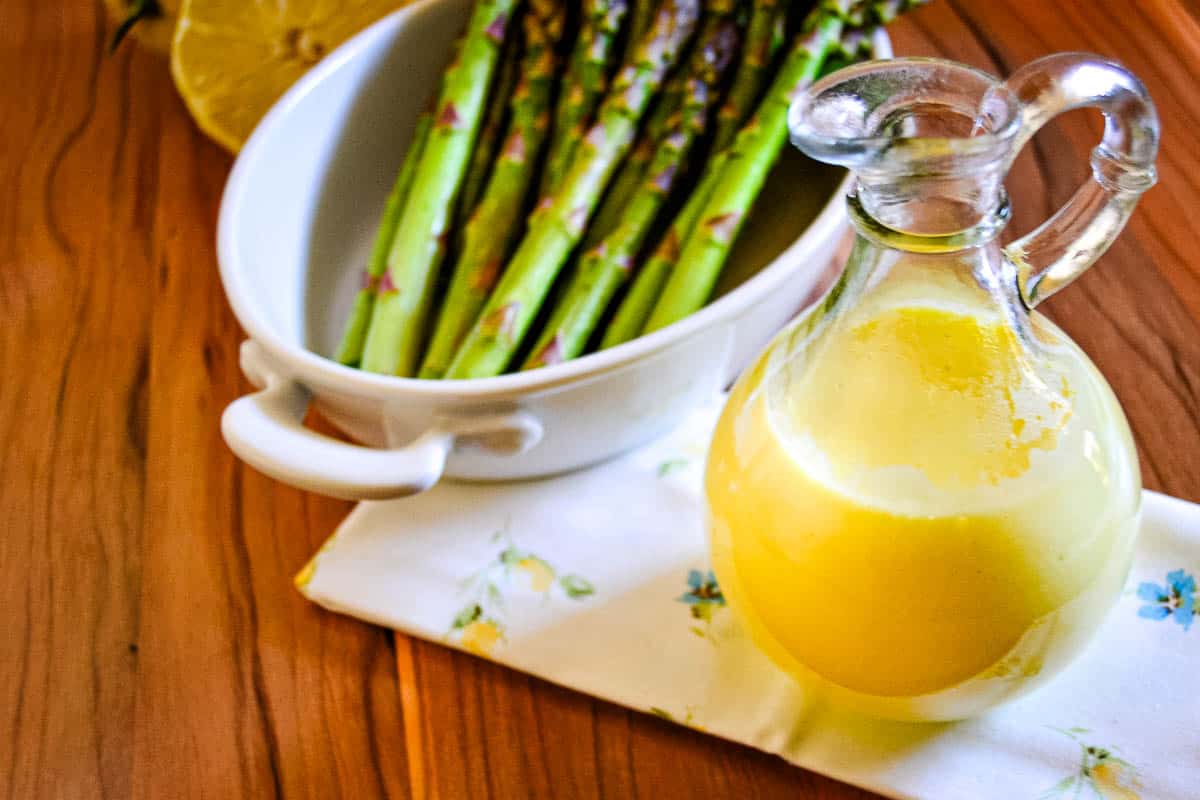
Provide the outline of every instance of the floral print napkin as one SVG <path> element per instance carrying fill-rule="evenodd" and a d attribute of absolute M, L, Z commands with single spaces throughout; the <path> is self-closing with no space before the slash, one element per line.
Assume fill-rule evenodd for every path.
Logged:
<path fill-rule="evenodd" d="M 1195 575 L 1200 571 L 1200 506 L 1146 492 L 1143 529 L 1129 584 L 1091 649 L 1046 688 L 969 723 L 915 725 L 876 721 L 830 708 L 805 693 L 752 647 L 737 625 L 708 566 L 700 513 L 702 457 L 717 413 L 717 405 L 698 411 L 672 434 L 638 451 L 589 470 L 544 480 L 492 485 L 444 483 L 417 498 L 360 504 L 296 579 L 306 597 L 332 610 L 395 628 L 696 729 L 773 752 L 796 764 L 890 796 L 954 800 L 1053 798 L 1116 800 L 1182 800 L 1200 797 L 1200 632 Z"/>

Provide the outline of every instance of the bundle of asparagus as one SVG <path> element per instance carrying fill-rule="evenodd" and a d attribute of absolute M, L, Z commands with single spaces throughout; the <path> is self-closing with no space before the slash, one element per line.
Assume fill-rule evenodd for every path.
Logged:
<path fill-rule="evenodd" d="M 478 0 L 431 111 L 421 117 L 391 193 L 336 358 L 342 363 L 385 374 L 454 379 L 494 376 L 518 365 L 529 370 L 578 357 L 592 344 L 607 348 L 678 321 L 706 304 L 739 233 L 786 141 L 786 109 L 795 92 L 829 70 L 869 56 L 870 30 L 925 0 L 820 0 L 798 26 L 781 0 L 587 0 L 579 5 L 552 0 Z M 437 303 L 438 275 L 449 272 L 448 289 Z M 567 9 L 581 6 L 576 20 Z M 456 254 L 446 260 L 447 242 Z"/>

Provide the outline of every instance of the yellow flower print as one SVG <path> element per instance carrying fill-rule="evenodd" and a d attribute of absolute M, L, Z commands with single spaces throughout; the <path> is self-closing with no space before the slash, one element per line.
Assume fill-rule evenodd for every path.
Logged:
<path fill-rule="evenodd" d="M 545 562 L 535 556 L 528 556 L 517 561 L 516 567 L 529 575 L 531 589 L 540 593 L 546 593 L 553 583 L 555 576 L 554 570 Z"/>
<path fill-rule="evenodd" d="M 1136 790 L 1141 787 L 1135 772 L 1127 763 L 1109 759 L 1091 768 L 1090 773 L 1093 785 L 1106 800 L 1140 800 L 1140 796 Z"/>
<path fill-rule="evenodd" d="M 463 648 L 478 655 L 488 656 L 496 645 L 504 639 L 503 625 L 496 619 L 484 616 L 483 606 L 478 603 L 472 603 L 465 607 L 452 622 L 450 634 L 456 633 Z"/>
<path fill-rule="evenodd" d="M 491 620 L 476 620 L 466 625 L 462 630 L 460 642 L 465 649 L 480 656 L 489 656 L 493 648 L 502 638 L 502 633 L 497 623 Z"/>

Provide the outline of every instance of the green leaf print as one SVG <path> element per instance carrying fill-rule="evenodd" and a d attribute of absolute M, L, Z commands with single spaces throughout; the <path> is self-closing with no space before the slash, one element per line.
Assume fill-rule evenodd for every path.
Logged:
<path fill-rule="evenodd" d="M 467 606 L 456 616 L 452 624 L 452 628 L 457 629 L 463 628 L 472 622 L 478 619 L 482 616 L 483 610 L 480 604 L 476 603 Z"/>
<path fill-rule="evenodd" d="M 593 585 L 587 580 L 581 576 L 574 574 L 568 574 L 559 579 L 560 585 L 569 597 L 573 599 L 579 599 L 594 594 L 595 590 Z"/>
<path fill-rule="evenodd" d="M 672 473 L 689 466 L 690 460 L 685 458 L 672 458 L 664 461 L 660 463 L 657 469 L 657 473 L 659 477 L 665 477 Z"/>

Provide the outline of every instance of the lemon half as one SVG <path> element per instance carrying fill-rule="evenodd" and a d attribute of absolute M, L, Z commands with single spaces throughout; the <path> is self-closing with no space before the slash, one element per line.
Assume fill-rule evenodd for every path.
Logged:
<path fill-rule="evenodd" d="M 214 140 L 236 153 L 264 114 L 291 84 L 339 44 L 371 23 L 405 3 L 401 0 L 184 0 L 176 30 L 171 53 L 172 78 L 198 126 Z"/>

